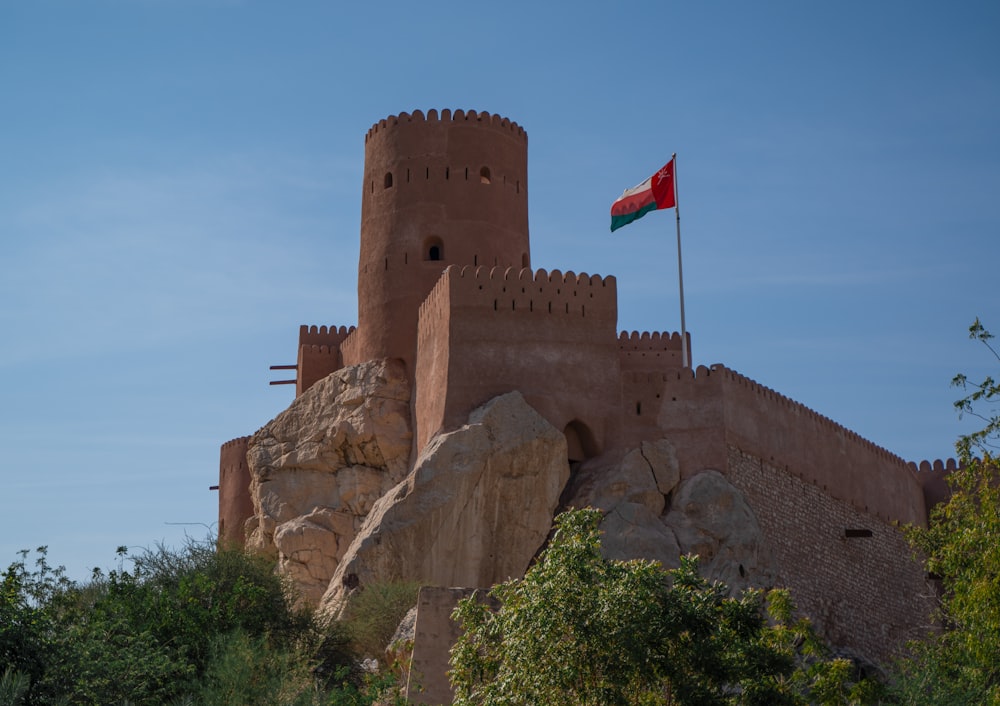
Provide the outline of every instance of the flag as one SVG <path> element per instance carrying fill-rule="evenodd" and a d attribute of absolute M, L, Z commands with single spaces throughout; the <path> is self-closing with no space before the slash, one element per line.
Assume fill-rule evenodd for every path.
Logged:
<path fill-rule="evenodd" d="M 655 174 L 636 187 L 626 190 L 611 206 L 611 232 L 632 222 L 654 210 L 673 208 L 676 204 L 674 182 L 674 160 L 673 158 Z"/>

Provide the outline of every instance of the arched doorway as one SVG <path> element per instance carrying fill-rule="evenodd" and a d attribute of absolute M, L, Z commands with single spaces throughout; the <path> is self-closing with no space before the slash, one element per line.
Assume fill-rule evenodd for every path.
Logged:
<path fill-rule="evenodd" d="M 595 438 L 587 425 L 578 420 L 573 420 L 567 424 L 563 431 L 567 444 L 567 455 L 572 469 L 574 464 L 578 465 L 589 458 L 596 456 L 599 452 Z"/>

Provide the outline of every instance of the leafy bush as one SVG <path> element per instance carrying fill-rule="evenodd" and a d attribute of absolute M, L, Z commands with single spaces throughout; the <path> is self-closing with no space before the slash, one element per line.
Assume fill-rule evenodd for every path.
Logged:
<path fill-rule="evenodd" d="M 654 561 L 606 561 L 600 554 L 599 510 L 580 510 L 561 514 L 556 520 L 557 531 L 545 552 L 524 578 L 500 584 L 489 593 L 501 606 L 495 611 L 475 597 L 461 601 L 454 614 L 465 632 L 452 650 L 450 674 L 458 706 L 589 704 L 596 705 L 634 704 L 719 705 L 840 704 L 874 702 L 878 695 L 869 683 L 854 684 L 851 664 L 843 660 L 829 660 L 806 620 L 794 621 L 788 593 L 748 591 L 733 599 L 724 585 L 707 581 L 698 575 L 696 558 L 684 557 L 678 570 L 667 571 Z"/>
<path fill-rule="evenodd" d="M 368 585 L 362 590 L 352 595 L 345 618 L 354 652 L 365 657 L 381 659 L 395 631 L 406 614 L 417 602 L 419 582 L 395 581 Z"/>
<path fill-rule="evenodd" d="M 39 548 L 34 566 L 29 568 L 27 551 L 4 572 L 0 595 L 0 704 L 288 704 L 368 704 L 391 691 L 391 685 L 363 675 L 351 646 L 349 625 L 337 623 L 322 629 L 300 605 L 270 561 L 234 549 L 217 550 L 214 543 L 191 543 L 177 552 L 160 547 L 133 558 L 131 570 L 96 571 L 85 585 L 69 581 L 62 570 L 48 566 L 45 547 Z M 361 610 L 361 614 L 381 615 L 383 610 Z"/>

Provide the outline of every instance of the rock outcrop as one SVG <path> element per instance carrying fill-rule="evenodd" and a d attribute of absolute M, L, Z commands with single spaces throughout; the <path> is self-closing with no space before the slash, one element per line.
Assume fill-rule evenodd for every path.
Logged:
<path fill-rule="evenodd" d="M 294 580 L 307 600 L 314 602 L 321 597 L 346 550 L 376 502 L 406 476 L 412 439 L 409 411 L 410 387 L 401 361 L 379 360 L 338 370 L 309 389 L 250 439 L 248 457 L 255 515 L 247 524 L 248 547 L 277 555 L 280 570 Z"/>
<path fill-rule="evenodd" d="M 341 369 L 313 386 L 250 439 L 248 458 L 255 515 L 247 524 L 249 547 L 276 555 L 281 571 L 292 579 L 308 601 L 333 611 L 353 588 L 373 582 L 404 579 L 437 586 L 485 587 L 522 574 L 545 541 L 558 507 L 593 507 L 603 510 L 603 552 L 609 559 L 654 559 L 675 568 L 682 553 L 700 554 L 704 575 L 728 583 L 732 589 L 768 585 L 774 576 L 757 521 L 741 493 L 718 472 L 707 470 L 682 481 L 676 455 L 669 439 L 641 443 L 639 448 L 587 461 L 570 476 L 565 437 L 514 392 L 497 397 L 472 413 L 465 427 L 433 437 L 407 474 L 412 438 L 409 416 L 410 386 L 400 361 L 381 360 Z"/>
<path fill-rule="evenodd" d="M 565 437 L 526 403 L 519 392 L 498 396 L 471 414 L 467 426 L 435 437 L 420 454 L 410 475 L 376 504 L 342 560 L 323 600 L 323 609 L 335 611 L 350 590 L 373 582 L 405 578 L 433 586 L 487 587 L 509 578 L 521 576 L 546 538 L 569 472 Z"/>
<path fill-rule="evenodd" d="M 773 585 L 774 573 L 758 521 L 740 491 L 716 470 L 703 470 L 682 482 L 674 448 L 668 439 L 653 442 L 646 442 L 617 458 L 598 458 L 584 463 L 571 480 L 563 501 L 566 507 L 596 507 L 606 515 L 601 525 L 603 554 L 610 559 L 647 559 L 660 561 L 665 567 L 676 568 L 682 554 L 699 554 L 702 574 L 711 579 L 725 582 L 734 593 L 749 586 L 766 587 Z"/>
<path fill-rule="evenodd" d="M 733 594 L 748 587 L 769 588 L 774 586 L 776 576 L 772 559 L 757 519 L 741 492 L 727 480 L 723 474 L 714 470 L 705 470 L 679 484 L 663 522 L 673 531 L 682 553 L 699 555 L 701 575 L 727 584 Z"/>

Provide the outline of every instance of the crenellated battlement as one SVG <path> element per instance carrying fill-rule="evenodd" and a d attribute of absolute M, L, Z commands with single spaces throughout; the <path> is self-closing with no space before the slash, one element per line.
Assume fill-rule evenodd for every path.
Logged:
<path fill-rule="evenodd" d="M 296 396 L 300 395 L 317 382 L 344 365 L 342 347 L 347 339 L 355 333 L 356 327 L 301 325 L 299 335 L 299 344 L 297 357 Z"/>
<path fill-rule="evenodd" d="M 618 342 L 620 364 L 623 372 L 640 370 L 649 371 L 667 371 L 683 367 L 685 341 L 678 332 L 624 332 L 619 333 Z M 690 358 L 690 337 L 687 337 L 687 351 Z"/>
<path fill-rule="evenodd" d="M 622 331 L 619 335 L 619 348 L 624 351 L 644 351 L 648 352 L 663 351 L 681 351 L 683 347 L 681 334 L 677 332 L 639 332 L 635 331 L 629 332 Z"/>
<path fill-rule="evenodd" d="M 912 462 L 908 462 L 908 467 L 915 473 L 927 473 L 931 472 L 940 473 L 942 472 L 947 473 L 955 471 L 961 467 L 958 461 L 952 457 L 945 460 L 937 459 L 933 461 L 923 460 L 918 463 Z"/>
<path fill-rule="evenodd" d="M 578 316 L 582 317 L 616 315 L 617 309 L 616 281 L 614 277 L 569 272 L 492 267 L 452 266 L 447 268 L 442 280 L 447 279 L 452 302 L 462 306 L 475 306 L 483 308 L 485 312 L 514 312 Z"/>
<path fill-rule="evenodd" d="M 341 342 L 351 333 L 355 330 L 354 326 L 344 327 L 346 326 L 323 325 L 319 326 L 315 325 L 301 325 L 299 332 L 299 344 L 302 345 L 306 344 L 337 345 Z"/>
<path fill-rule="evenodd" d="M 936 505 L 946 501 L 951 495 L 952 490 L 948 480 L 948 476 L 961 468 L 961 464 L 953 458 L 949 458 L 945 461 L 938 459 L 933 461 L 923 460 L 919 464 L 911 462 L 908 466 L 911 472 L 915 475 L 923 490 L 925 501 L 928 511 Z"/>
<path fill-rule="evenodd" d="M 222 453 L 241 447 L 246 448 L 252 435 L 248 435 L 235 438 L 223 443 L 221 446 Z"/>
<path fill-rule="evenodd" d="M 498 131 L 527 142 L 527 134 L 521 126 L 505 117 L 485 112 L 443 109 L 440 113 L 435 109 L 430 109 L 426 115 L 418 109 L 410 113 L 402 112 L 397 115 L 391 115 L 373 124 L 366 134 L 365 142 L 390 132 L 394 129 L 404 130 L 410 125 L 425 123 L 460 123 Z"/>
<path fill-rule="evenodd" d="M 249 491 L 250 475 L 247 453 L 251 436 L 242 436 L 223 443 L 220 449 L 219 480 L 219 502 L 218 539 L 220 544 L 242 546 L 244 539 L 242 528 L 245 520 L 253 515 L 253 506 Z"/>
<path fill-rule="evenodd" d="M 727 382 L 747 389 L 756 395 L 774 404 L 781 409 L 794 415 L 810 419 L 821 429 L 836 435 L 841 435 L 846 439 L 867 449 L 870 453 L 894 464 L 905 466 L 906 462 L 903 458 L 872 442 L 844 426 L 806 406 L 721 364 L 716 364 L 708 368 L 699 365 L 695 378 L 721 374 Z"/>

